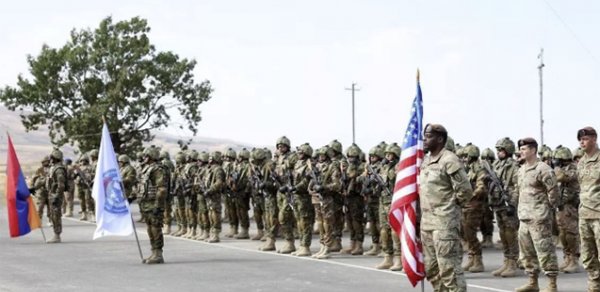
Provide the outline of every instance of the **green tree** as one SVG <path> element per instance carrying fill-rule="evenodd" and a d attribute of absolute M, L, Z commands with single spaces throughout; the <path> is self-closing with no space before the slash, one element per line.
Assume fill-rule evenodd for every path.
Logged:
<path fill-rule="evenodd" d="M 170 51 L 160 52 L 151 44 L 148 35 L 150 28 L 145 19 L 135 17 L 127 21 L 113 22 L 112 17 L 106 17 L 96 29 L 72 30 L 69 41 L 59 49 L 44 45 L 37 57 L 28 56 L 30 80 L 19 74 L 16 88 L 7 86 L 0 90 L 0 102 L 12 111 L 21 110 L 21 120 L 27 131 L 36 130 L 43 125 L 48 125 L 51 142 L 58 147 L 66 144 L 77 145 L 82 152 L 97 148 L 99 144 L 103 117 L 105 117 L 115 149 L 119 153 L 132 153 L 140 149 L 142 143 L 153 139 L 152 130 L 162 129 L 169 124 L 172 112 L 178 112 L 186 122 L 180 128 L 186 127 L 195 135 L 201 118 L 200 105 L 211 98 L 212 89 L 209 80 L 195 83 L 193 71 L 197 61 L 182 58 Z"/>

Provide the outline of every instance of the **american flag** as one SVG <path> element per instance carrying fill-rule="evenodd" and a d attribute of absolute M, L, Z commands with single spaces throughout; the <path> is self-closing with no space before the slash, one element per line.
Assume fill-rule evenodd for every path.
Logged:
<path fill-rule="evenodd" d="M 404 271 L 413 287 L 425 277 L 424 264 L 421 244 L 417 237 L 417 203 L 419 199 L 418 186 L 418 178 L 420 166 L 424 156 L 423 147 L 422 126 L 423 111 L 422 96 L 419 81 L 419 74 L 417 71 L 417 93 L 412 105 L 411 116 L 408 127 L 404 136 L 402 151 L 399 163 L 396 167 L 397 172 L 395 186 L 389 216 L 389 221 L 391 226 L 400 238 L 402 250 L 402 263 Z"/>

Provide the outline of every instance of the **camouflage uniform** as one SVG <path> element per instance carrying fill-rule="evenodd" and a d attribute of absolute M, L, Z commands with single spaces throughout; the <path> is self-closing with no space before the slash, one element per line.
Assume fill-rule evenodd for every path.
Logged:
<path fill-rule="evenodd" d="M 250 152 L 244 148 L 238 154 L 238 160 L 235 166 L 235 173 L 237 174 L 237 178 L 230 181 L 232 189 L 235 193 L 233 202 L 234 204 L 234 210 L 237 214 L 236 215 L 241 229 L 234 237 L 237 239 L 248 239 L 249 235 L 248 231 L 250 223 L 249 220 L 250 200 L 251 194 L 250 171 L 251 167 L 249 161 Z"/>
<path fill-rule="evenodd" d="M 225 158 L 222 167 L 225 173 L 226 181 L 226 188 L 223 194 L 222 201 L 223 199 L 225 213 L 225 217 L 230 226 L 229 233 L 226 234 L 226 237 L 232 238 L 238 233 L 239 221 L 237 214 L 236 206 L 235 202 L 236 200 L 237 190 L 235 190 L 235 185 L 239 175 L 236 171 L 236 163 L 235 161 L 237 156 L 235 151 L 230 148 L 225 152 Z"/>
<path fill-rule="evenodd" d="M 74 166 L 71 159 L 65 159 L 65 166 L 67 170 L 67 184 L 65 194 L 65 199 L 62 206 L 62 211 L 65 217 L 73 217 L 74 199 L 74 181 L 75 177 L 74 170 Z"/>
<path fill-rule="evenodd" d="M 294 252 L 293 255 L 300 256 L 311 256 L 310 246 L 312 241 L 312 230 L 315 219 L 315 214 L 308 188 L 309 186 L 312 168 L 312 164 L 310 158 L 313 152 L 311 146 L 307 144 L 303 144 L 299 150 L 299 158 L 294 167 L 292 178 L 294 184 L 292 188 L 294 203 L 294 211 L 300 235 L 300 246 L 297 252 Z"/>
<path fill-rule="evenodd" d="M 361 150 L 355 144 L 349 147 L 346 153 L 348 160 L 348 165 L 345 169 L 347 182 L 345 193 L 344 191 L 347 210 L 348 225 L 350 233 L 351 245 L 348 249 L 341 251 L 344 253 L 348 253 L 354 255 L 363 255 L 363 248 L 365 221 L 365 202 L 364 198 L 361 194 L 363 180 L 360 178 L 365 165 L 359 159 Z"/>
<path fill-rule="evenodd" d="M 47 155 L 42 161 L 42 165 L 36 171 L 33 177 L 32 181 L 32 185 L 35 189 L 35 197 L 36 207 L 38 214 L 39 218 L 42 219 L 43 215 L 44 208 L 48 207 L 47 216 L 50 221 L 50 208 L 48 200 L 48 190 L 46 187 L 46 182 L 48 178 L 50 168 L 49 163 L 49 158 Z"/>
<path fill-rule="evenodd" d="M 363 188 L 360 193 L 365 197 L 366 211 L 366 219 L 369 226 L 368 231 L 371 235 L 372 245 L 371 249 L 364 254 L 366 255 L 377 256 L 381 250 L 380 237 L 380 228 L 379 205 L 380 204 L 379 197 L 379 192 L 376 192 L 374 187 L 369 187 L 368 180 L 369 182 L 369 176 L 366 171 L 361 177 L 363 184 Z M 381 167 L 385 149 L 375 146 L 369 152 L 369 164 L 375 173 L 379 173 Z"/>
<path fill-rule="evenodd" d="M 62 152 L 57 149 L 52 151 L 51 156 L 52 164 L 48 174 L 48 178 L 46 181 L 46 188 L 48 191 L 48 200 L 50 212 L 50 221 L 52 222 L 54 233 L 54 237 L 47 242 L 49 243 L 60 242 L 60 235 L 62 232 L 62 203 L 64 199 L 64 195 L 67 185 L 67 170 L 62 163 Z"/>
<path fill-rule="evenodd" d="M 427 155 L 422 163 L 419 177 L 420 181 L 419 187 L 421 212 L 422 216 L 420 225 L 421 241 L 423 245 L 425 264 L 425 272 L 435 291 L 466 291 L 466 284 L 461 263 L 462 251 L 460 237 L 461 207 L 466 205 L 471 200 L 473 192 L 464 168 L 456 155 L 448 150 L 443 149 L 434 157 Z"/>
<path fill-rule="evenodd" d="M 517 291 L 529 291 L 524 288 L 537 287 L 537 277 L 540 271 L 540 264 L 546 275 L 555 281 L 558 273 L 558 267 L 555 246 L 552 236 L 552 223 L 554 219 L 554 211 L 558 205 L 559 196 L 556 178 L 551 168 L 546 164 L 538 160 L 531 165 L 526 163 L 518 170 L 518 184 L 519 192 L 518 213 L 520 224 L 518 233 L 519 239 L 520 256 L 531 281 Z M 527 143 L 520 140 L 519 145 Z"/>
<path fill-rule="evenodd" d="M 120 172 L 124 189 L 128 202 L 131 203 L 136 197 L 136 193 L 134 192 L 134 188 L 137 184 L 137 175 L 135 170 L 133 166 L 131 166 L 129 157 L 126 155 L 120 155 L 118 159 L 122 166 L 121 167 Z"/>
<path fill-rule="evenodd" d="M 162 230 L 164 217 L 164 213 L 169 182 L 168 171 L 159 161 L 160 154 L 158 149 L 154 147 L 149 147 L 144 151 L 144 155 L 146 162 L 142 167 L 138 190 L 139 192 L 138 197 L 140 209 L 147 225 L 147 232 L 149 237 L 152 250 L 152 255 L 144 260 L 144 263 L 150 264 L 163 263 L 164 261 L 162 254 L 164 243 L 164 238 Z"/>
<path fill-rule="evenodd" d="M 333 252 L 338 252 L 342 250 L 342 245 L 341 243 L 343 234 L 345 219 L 347 217 L 343 208 L 347 208 L 345 200 L 347 183 L 346 170 L 348 166 L 348 162 L 342 153 L 342 145 L 338 140 L 334 140 L 329 143 L 329 148 L 333 150 L 334 156 L 330 159 L 337 161 L 340 167 L 341 181 L 342 187 L 340 193 L 336 196 L 334 196 L 334 201 L 335 223 L 333 229 L 334 241 L 330 251 Z"/>
<path fill-rule="evenodd" d="M 187 233 L 178 235 L 184 238 L 192 238 L 196 236 L 197 221 L 198 213 L 198 208 L 197 197 L 193 189 L 193 185 L 194 179 L 198 170 L 197 160 L 198 158 L 198 152 L 192 150 L 187 156 L 187 162 L 184 168 L 181 178 L 180 178 L 183 183 L 183 187 L 185 206 L 186 221 L 188 226 Z"/>
<path fill-rule="evenodd" d="M 209 209 L 207 203 L 207 198 L 205 194 L 206 187 L 205 180 L 208 175 L 210 167 L 209 164 L 209 154 L 203 151 L 199 155 L 199 159 L 200 163 L 194 179 L 194 185 L 196 189 L 197 207 L 198 213 L 197 217 L 197 221 L 200 227 L 201 232 L 196 235 L 195 240 L 205 240 L 209 239 L 210 235 L 211 222 L 209 218 Z"/>
<path fill-rule="evenodd" d="M 600 238 L 600 150 L 596 149 L 592 155 L 584 153 L 578 164 L 578 179 L 581 187 L 579 211 L 579 231 L 581 238 L 581 257 L 583 266 L 588 273 L 588 291 L 600 291 L 600 244 L 598 243 Z"/>
<path fill-rule="evenodd" d="M 555 166 L 554 170 L 558 184 L 560 196 L 558 213 L 556 213 L 556 219 L 559 231 L 559 238 L 562 245 L 565 260 L 563 265 L 559 266 L 559 270 L 569 273 L 575 273 L 579 271 L 579 251 L 580 241 L 578 225 L 579 217 L 578 210 L 580 188 L 577 173 L 577 165 L 572 160 L 572 156 L 569 149 L 565 147 L 558 147 L 554 154 Z"/>
<path fill-rule="evenodd" d="M 185 197 L 184 184 L 183 179 L 185 175 L 184 173 L 186 162 L 186 156 L 184 152 L 180 152 L 176 154 L 175 159 L 176 163 L 174 171 L 173 170 L 172 180 L 174 183 L 174 187 L 173 202 L 175 210 L 175 216 L 177 223 L 178 229 L 171 233 L 171 235 L 176 236 L 180 236 L 187 233 L 187 218 L 185 204 Z"/>
<path fill-rule="evenodd" d="M 80 202 L 81 214 L 80 220 L 84 221 L 90 219 L 89 216 L 92 216 L 92 211 L 94 207 L 93 200 L 91 196 L 92 175 L 92 171 L 88 158 L 84 156 L 85 157 L 80 158 L 78 164 L 75 169 L 75 192 Z"/>
<path fill-rule="evenodd" d="M 488 200 L 485 200 L 483 210 L 484 208 L 483 220 L 480 226 L 480 230 L 482 234 L 483 239 L 481 243 L 482 248 L 489 248 L 493 247 L 493 241 L 492 241 L 494 229 L 494 214 L 493 209 L 489 207 Z M 495 155 L 490 148 L 487 148 L 482 151 L 481 158 L 482 161 L 486 161 L 490 166 L 493 165 L 496 159 Z"/>
<path fill-rule="evenodd" d="M 280 153 L 278 150 L 278 156 L 275 165 L 275 170 L 273 178 L 276 182 L 279 188 L 277 195 L 278 218 L 281 234 L 286 241 L 283 247 L 278 252 L 286 254 L 295 251 L 293 228 L 295 219 L 289 196 L 289 192 L 283 191 L 282 193 L 282 188 L 286 188 L 293 184 L 292 177 L 292 173 L 297 160 L 296 154 L 289 151 L 285 153 Z M 281 137 L 277 142 L 276 146 L 283 144 L 290 147 L 290 141 L 285 137 Z"/>
<path fill-rule="evenodd" d="M 210 223 L 210 236 L 206 241 L 210 243 L 220 242 L 219 236 L 221 231 L 221 216 L 222 209 L 221 200 L 225 187 L 225 173 L 222 167 L 221 153 L 217 151 L 210 153 L 209 159 L 210 167 L 204 181 L 206 188 L 205 195 L 207 204 Z"/>
<path fill-rule="evenodd" d="M 466 271 L 475 273 L 484 271 L 484 266 L 482 260 L 482 248 L 477 236 L 477 232 L 483 219 L 484 211 L 484 207 L 486 206 L 488 190 L 488 175 L 481 164 L 488 162 L 479 160 L 479 149 L 474 145 L 465 146 L 465 151 L 468 157 L 466 166 L 468 178 L 473 190 L 473 197 L 462 210 L 462 223 L 463 235 L 462 239 L 467 243 L 468 261 L 461 267 Z"/>
<path fill-rule="evenodd" d="M 171 224 L 173 219 L 173 215 L 172 204 L 174 199 L 173 196 L 174 180 L 173 179 L 175 167 L 173 163 L 170 159 L 169 152 L 163 151 L 160 156 L 161 162 L 167 171 L 167 175 L 169 178 L 169 185 L 167 191 L 166 203 L 165 204 L 163 233 L 170 234 L 171 232 Z"/>
<path fill-rule="evenodd" d="M 267 152 L 263 149 L 255 149 L 252 153 L 252 177 L 253 181 L 252 194 L 252 198 L 254 217 L 257 227 L 257 234 L 251 240 L 264 240 L 267 242 L 258 250 L 269 251 L 275 250 L 274 239 L 274 230 L 277 225 L 277 216 L 271 206 L 277 206 L 270 203 L 267 206 L 267 201 L 271 202 L 274 197 L 275 188 L 270 177 L 273 167 L 271 160 L 267 158 Z"/>

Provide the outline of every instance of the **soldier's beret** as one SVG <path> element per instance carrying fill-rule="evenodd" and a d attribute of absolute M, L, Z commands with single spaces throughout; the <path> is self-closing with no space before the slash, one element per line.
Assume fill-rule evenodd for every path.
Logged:
<path fill-rule="evenodd" d="M 518 140 L 518 147 L 521 147 L 526 145 L 530 145 L 536 148 L 538 147 L 537 141 L 534 138 L 528 137 L 526 138 L 525 138 Z"/>
<path fill-rule="evenodd" d="M 424 131 L 425 132 L 435 133 L 445 135 L 447 136 L 447 131 L 445 128 L 445 127 L 440 124 L 427 124 Z"/>
<path fill-rule="evenodd" d="M 579 140 L 584 136 L 592 136 L 597 137 L 597 133 L 595 129 L 589 126 L 588 126 L 578 130 L 577 135 L 577 139 Z"/>

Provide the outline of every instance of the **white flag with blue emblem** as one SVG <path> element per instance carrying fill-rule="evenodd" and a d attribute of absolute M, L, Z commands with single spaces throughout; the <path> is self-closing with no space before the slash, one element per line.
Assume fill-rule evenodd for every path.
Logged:
<path fill-rule="evenodd" d="M 125 236 L 133 234 L 133 225 L 129 206 L 125 196 L 120 173 L 119 168 L 108 129 L 104 122 L 102 133 L 101 142 L 92 192 L 92 195 L 95 201 L 95 206 L 97 227 L 94 234 L 93 239 L 105 236 Z"/>

